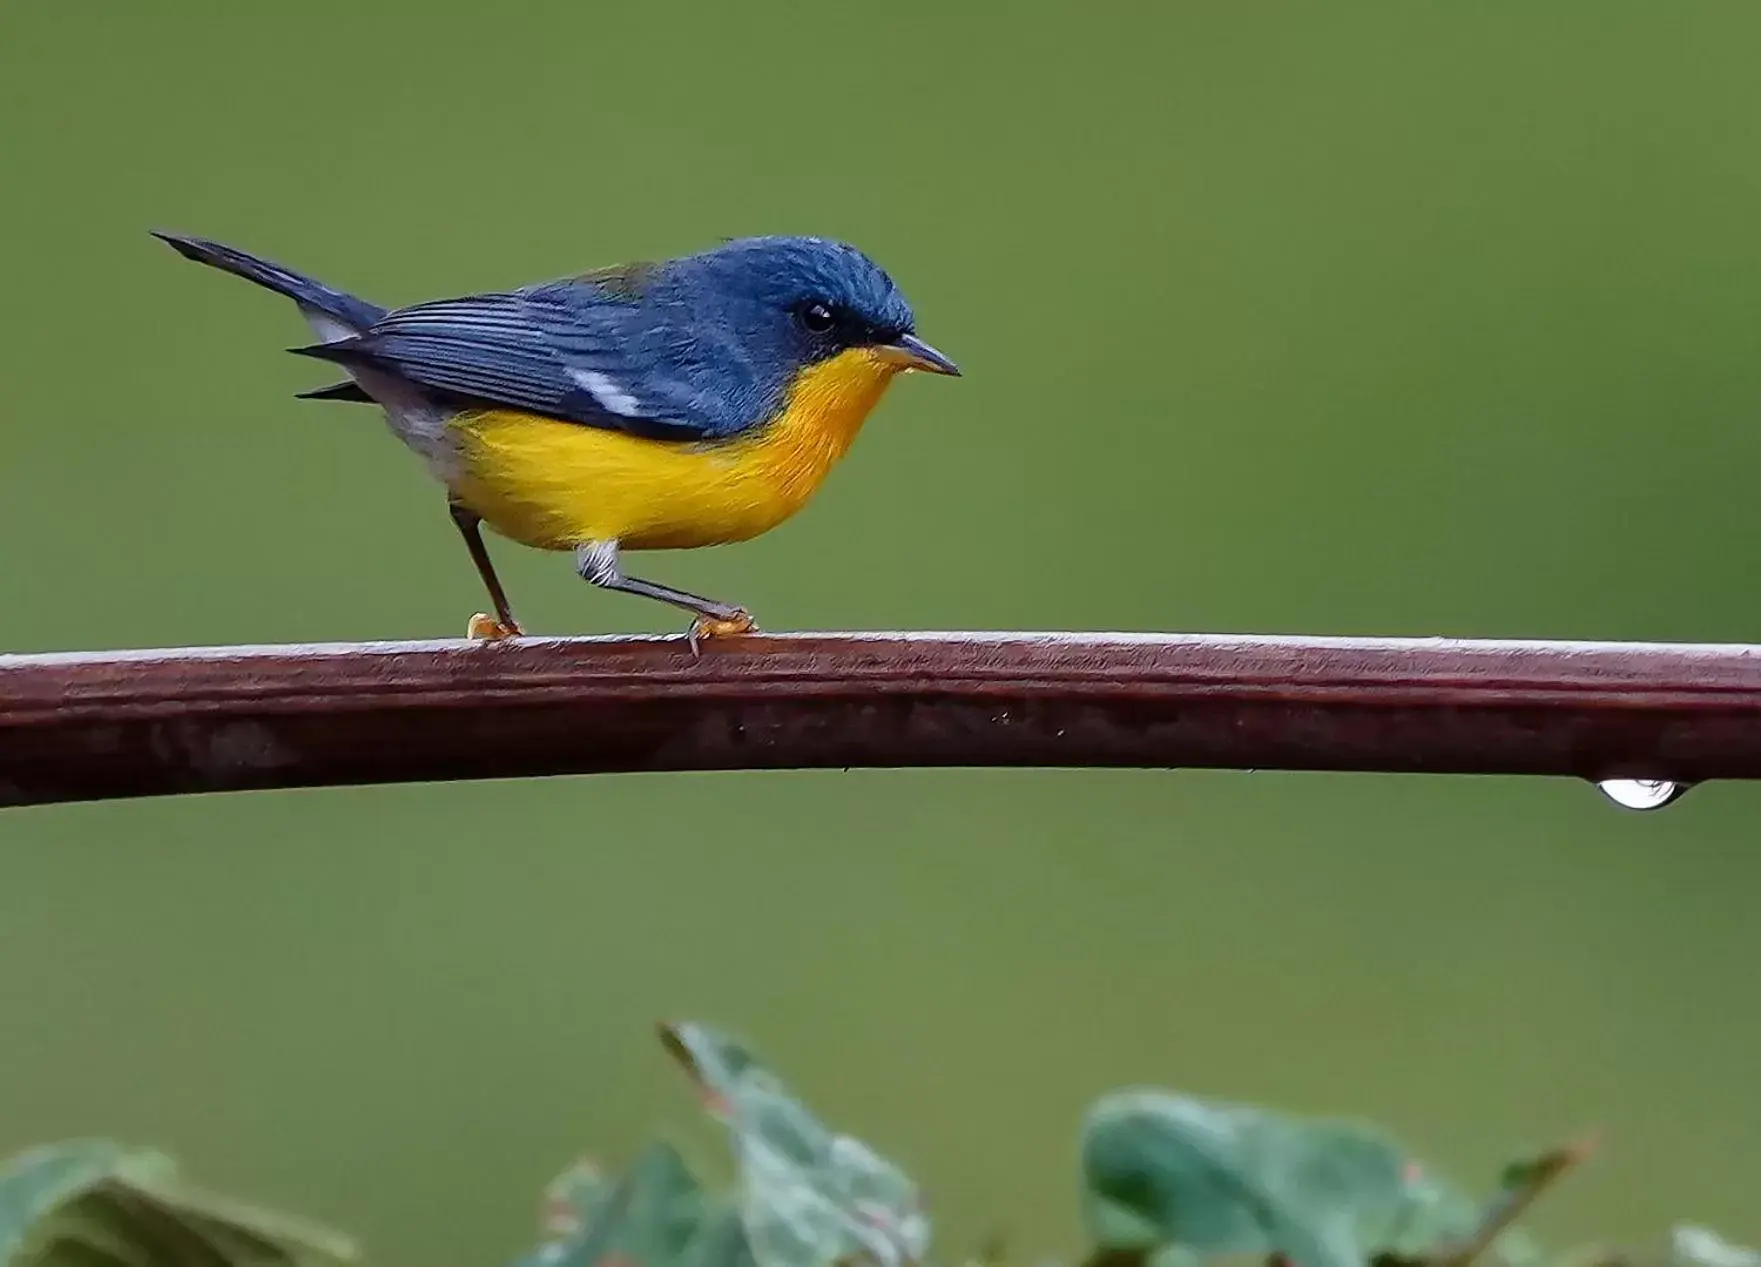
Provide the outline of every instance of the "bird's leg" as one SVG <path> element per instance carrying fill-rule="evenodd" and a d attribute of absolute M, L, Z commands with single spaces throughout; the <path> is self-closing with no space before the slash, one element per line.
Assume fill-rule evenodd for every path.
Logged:
<path fill-rule="evenodd" d="M 495 609 L 494 618 L 482 613 L 474 614 L 469 622 L 467 636 L 475 639 L 492 640 L 518 636 L 523 632 L 513 616 L 503 588 L 496 573 L 481 534 L 481 517 L 457 501 L 449 500 L 450 513 L 464 540 L 469 553 Z"/>
<path fill-rule="evenodd" d="M 575 553 L 576 569 L 583 579 L 596 586 L 662 601 L 695 614 L 689 633 L 693 651 L 701 639 L 756 631 L 757 627 L 746 610 L 642 579 L 627 576 L 620 570 L 618 544 L 614 541 L 593 541 L 577 545 Z"/>

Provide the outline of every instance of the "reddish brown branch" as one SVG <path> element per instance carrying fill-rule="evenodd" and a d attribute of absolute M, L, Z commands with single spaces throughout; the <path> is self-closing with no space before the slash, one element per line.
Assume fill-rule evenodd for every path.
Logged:
<path fill-rule="evenodd" d="M 0 805 L 226 790 L 648 770 L 933 766 L 1114 766 L 1517 774 L 1698 780 L 1761 777 L 1761 647 L 1224 637 L 868 634 L 754 637 L 707 643 L 696 660 L 680 639 L 525 640 L 496 646 L 449 642 L 206 649 L 78 655 L 0 656 Z"/>

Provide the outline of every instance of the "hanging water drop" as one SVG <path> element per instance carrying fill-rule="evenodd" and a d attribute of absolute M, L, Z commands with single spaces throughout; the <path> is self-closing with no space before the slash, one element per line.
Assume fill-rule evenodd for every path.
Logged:
<path fill-rule="evenodd" d="M 1641 811 L 1660 809 L 1680 798 L 1691 785 L 1666 780 L 1612 779 L 1599 782 L 1597 786 L 1615 804 L 1627 809 Z"/>

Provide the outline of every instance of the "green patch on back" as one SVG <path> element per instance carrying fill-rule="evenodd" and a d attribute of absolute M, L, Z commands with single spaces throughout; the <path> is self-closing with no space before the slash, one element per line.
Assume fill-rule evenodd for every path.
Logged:
<path fill-rule="evenodd" d="M 608 296 L 632 303 L 642 298 L 659 266 L 650 261 L 636 261 L 627 263 L 602 267 L 579 274 L 575 280 L 595 287 Z"/>

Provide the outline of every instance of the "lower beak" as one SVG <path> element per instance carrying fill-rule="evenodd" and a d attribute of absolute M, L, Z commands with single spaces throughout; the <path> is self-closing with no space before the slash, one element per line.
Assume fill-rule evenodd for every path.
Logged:
<path fill-rule="evenodd" d="M 876 350 L 883 359 L 903 369 L 911 369 L 952 376 L 960 376 L 960 370 L 953 361 L 924 341 L 912 334 L 904 334 L 891 343 L 879 346 Z"/>

